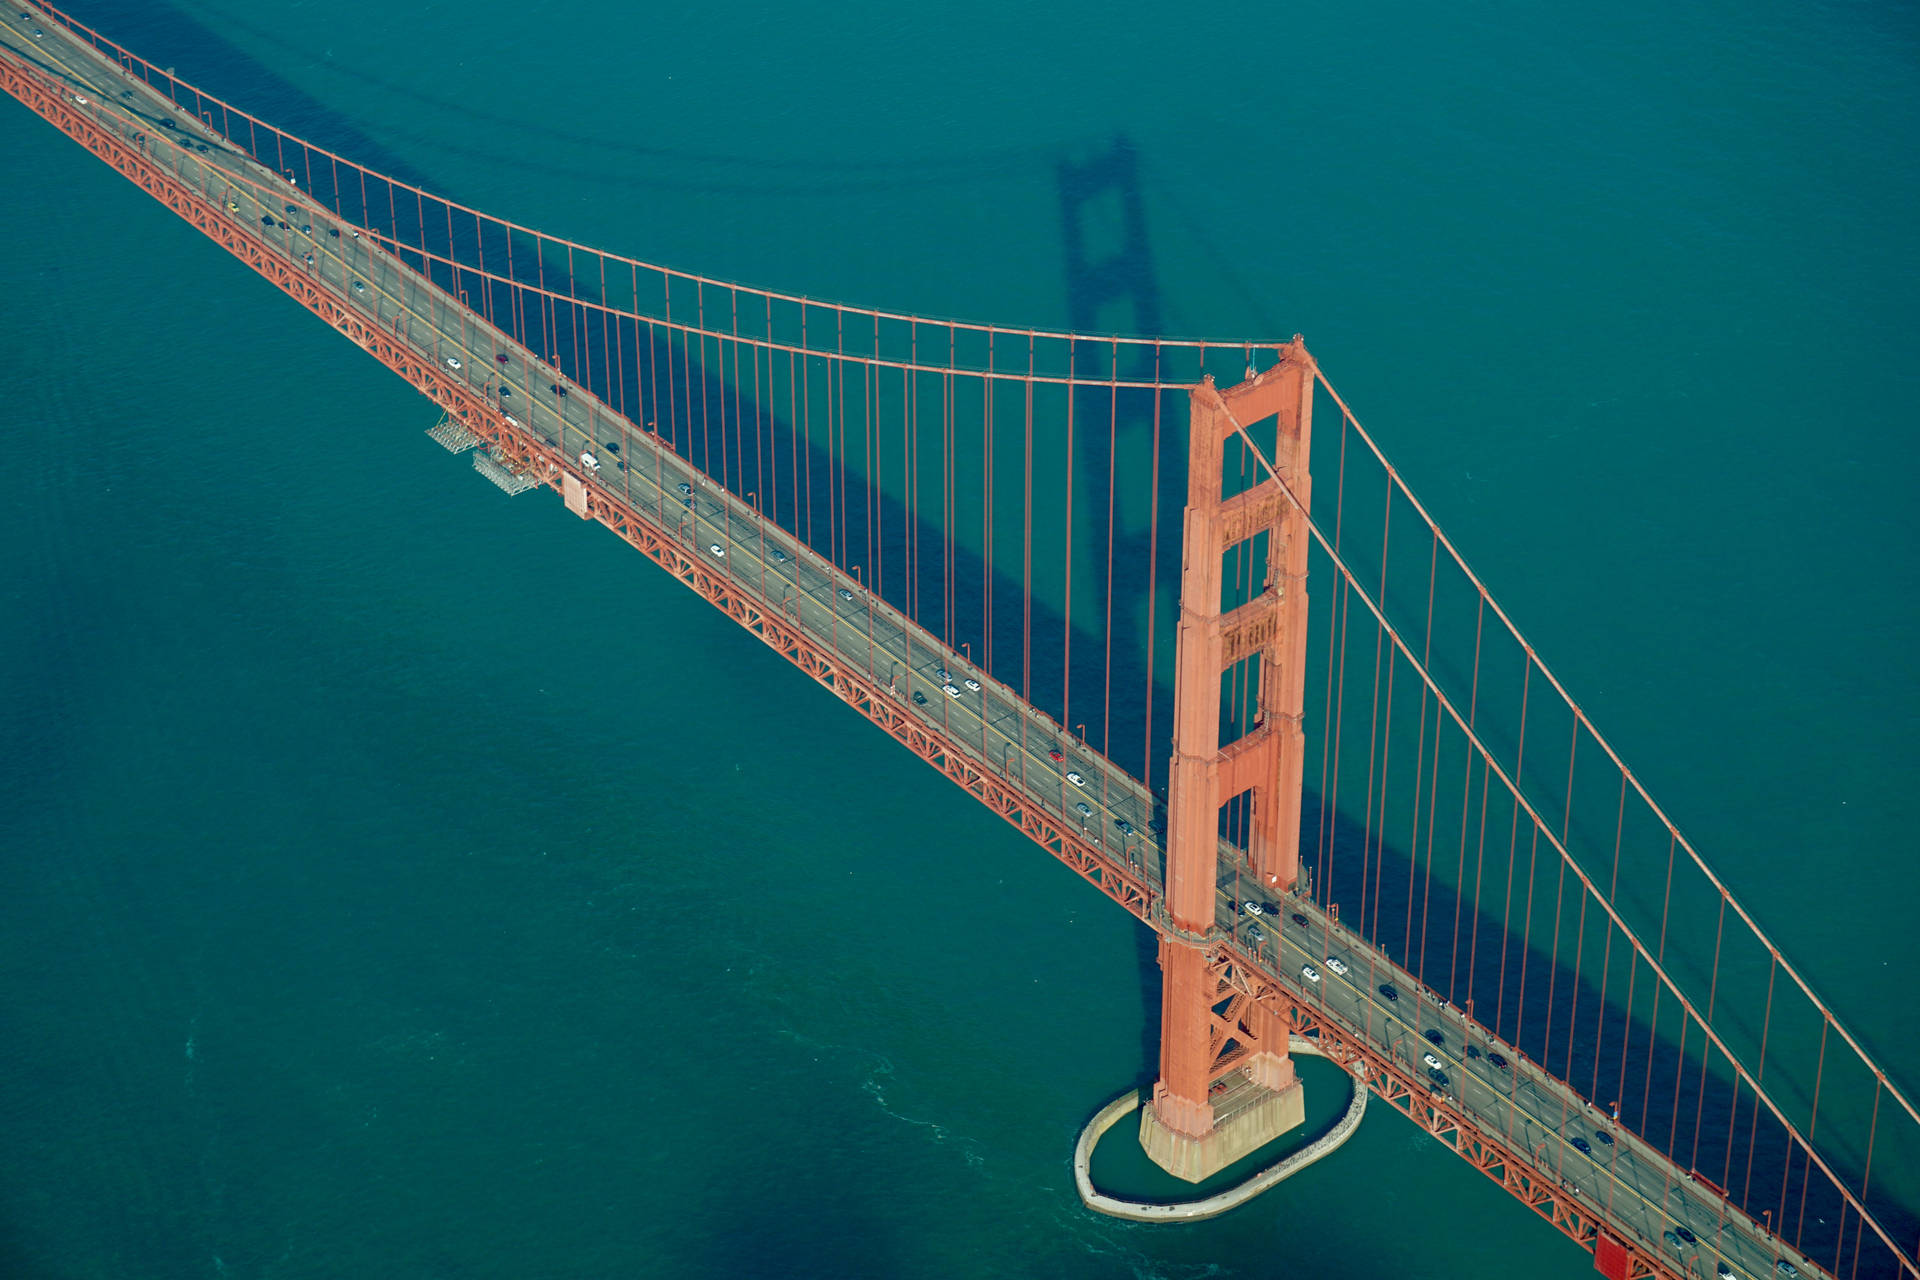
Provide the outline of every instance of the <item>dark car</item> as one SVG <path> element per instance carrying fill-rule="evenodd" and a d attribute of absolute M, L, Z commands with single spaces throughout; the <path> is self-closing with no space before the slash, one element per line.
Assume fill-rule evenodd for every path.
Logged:
<path fill-rule="evenodd" d="M 617 442 L 609 441 L 605 441 L 604 448 L 608 451 L 617 454 L 620 450 Z"/>
<path fill-rule="evenodd" d="M 264 226 L 271 227 L 276 224 L 274 218 L 270 215 L 262 215 L 260 220 Z"/>
<path fill-rule="evenodd" d="M 1603 1130 L 1595 1130 L 1595 1140 L 1604 1146 L 1612 1146 L 1616 1143 L 1614 1137 L 1609 1133 Z"/>
<path fill-rule="evenodd" d="M 912 693 L 912 701 L 917 705 L 926 705 L 928 701 L 927 696 L 922 692 L 917 690 Z"/>
<path fill-rule="evenodd" d="M 1293 913 L 1290 918 L 1295 925 L 1302 928 L 1309 927 L 1309 919 L 1300 913 Z"/>
<path fill-rule="evenodd" d="M 1378 988 L 1380 995 L 1390 1002 L 1398 1001 L 1399 993 L 1390 983 L 1381 983 Z"/>
<path fill-rule="evenodd" d="M 1451 1082 L 1445 1072 L 1429 1068 L 1428 1075 L 1431 1087 L 1437 1090 L 1446 1090 Z"/>
<path fill-rule="evenodd" d="M 508 387 L 504 385 L 499 388 L 499 396 L 504 399 L 512 397 L 512 390 Z"/>
<path fill-rule="evenodd" d="M 1445 1038 L 1444 1033 L 1437 1029 L 1429 1029 L 1424 1034 L 1425 1038 L 1432 1043 L 1436 1045 L 1444 1046 L 1445 1042 Z"/>
<path fill-rule="evenodd" d="M 1506 1070 L 1509 1066 L 1508 1060 L 1501 1054 L 1497 1052 L 1491 1052 L 1487 1055 L 1487 1059 L 1494 1068 L 1501 1070 Z"/>
<path fill-rule="evenodd" d="M 1466 1056 L 1470 1060 L 1478 1060 L 1483 1056 L 1480 1050 L 1472 1044 L 1467 1044 L 1464 1051 Z"/>
<path fill-rule="evenodd" d="M 312 229 L 310 224 L 303 224 L 300 229 L 302 234 L 308 235 L 312 235 Z"/>
<path fill-rule="evenodd" d="M 336 228 L 330 228 L 328 234 L 330 238 L 340 238 L 340 231 Z"/>
<path fill-rule="evenodd" d="M 1697 1238 L 1691 1230 L 1684 1226 L 1676 1224 L 1674 1228 L 1675 1233 L 1683 1243 L 1690 1246 L 1697 1243 Z"/>
<path fill-rule="evenodd" d="M 774 563 L 782 564 L 787 563 L 789 558 L 787 554 L 783 550 L 778 547 L 769 547 L 769 554 Z"/>
<path fill-rule="evenodd" d="M 1135 829 L 1130 822 L 1122 818 L 1114 818 L 1114 825 L 1123 835 L 1130 836 L 1134 833 Z"/>
<path fill-rule="evenodd" d="M 1584 1137 L 1575 1136 L 1571 1138 L 1571 1145 L 1578 1151 L 1584 1155 L 1591 1155 L 1591 1146 Z"/>
<path fill-rule="evenodd" d="M 285 205 L 285 212 L 288 214 L 296 214 L 299 210 L 297 205 L 289 203 Z"/>

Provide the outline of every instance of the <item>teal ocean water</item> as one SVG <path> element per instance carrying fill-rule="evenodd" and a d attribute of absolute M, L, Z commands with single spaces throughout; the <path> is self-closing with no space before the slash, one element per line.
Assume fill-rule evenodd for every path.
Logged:
<path fill-rule="evenodd" d="M 0 103 L 0 373 L 8 404 L 0 616 L 0 1270 L 7 1277 L 1205 1276 L 1579 1277 L 1589 1259 L 1386 1107 L 1336 1156 L 1233 1216 L 1174 1230 L 1086 1214 L 1071 1189 L 1070 1144 L 1092 1110 L 1150 1070 L 1158 998 L 1134 922 L 635 554 L 540 496 L 509 500 L 427 442 L 425 401 L 34 116 Z M 850 302 L 1022 324 L 1068 324 L 1058 166 L 1125 140 L 1137 155 L 1162 325 L 1183 336 L 1306 336 L 1325 369 L 1535 644 L 1701 850 L 1910 1093 L 1920 1077 L 1916 624 L 1913 405 L 1919 397 L 1920 23 L 1898 5 L 1630 3 L 1572 13 L 1501 3 L 1334 11 L 1094 5 L 740 7 L 420 0 L 74 0 L 75 15 L 287 127 L 375 147 L 424 184 L 528 225 L 694 271 Z"/>

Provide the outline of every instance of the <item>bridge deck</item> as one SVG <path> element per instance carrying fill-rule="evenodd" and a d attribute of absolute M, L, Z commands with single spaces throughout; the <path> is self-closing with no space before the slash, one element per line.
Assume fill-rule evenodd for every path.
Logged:
<path fill-rule="evenodd" d="M 305 194 L 51 22 L 14 19 L 0 23 L 0 48 L 63 85 L 70 105 L 188 186 L 265 247 L 432 364 L 517 433 L 547 468 L 532 477 L 558 489 L 569 472 L 589 496 L 634 514 L 772 616 L 796 628 L 852 675 L 986 773 L 1002 779 L 1100 861 L 1149 887 L 1149 899 L 1132 907 L 1151 926 L 1165 928 L 1151 907 L 1163 879 L 1162 849 L 1152 832 L 1156 801 L 1146 788 L 814 553 L 730 491 L 707 479 L 657 437 L 574 386 L 562 397 L 552 368 L 403 262 L 387 245 L 310 202 Z M 1302 899 L 1280 902 L 1280 914 L 1256 918 L 1236 912 L 1235 856 L 1223 858 L 1217 913 L 1217 949 L 1367 1054 L 1376 1081 L 1401 1080 L 1417 1095 L 1401 1107 L 1435 1127 L 1451 1118 L 1493 1141 L 1641 1255 L 1669 1274 L 1711 1277 L 1722 1257 L 1742 1276 L 1772 1275 L 1777 1257 L 1790 1256 L 1803 1275 L 1820 1269 L 1768 1237 L 1759 1225 L 1454 1009 L 1422 993 L 1416 979 Z M 1447 1085 L 1431 1089 L 1422 1056 L 1430 1052 L 1443 1063 Z M 1677 1225 L 1699 1241 L 1677 1250 L 1662 1240 Z M 944 670 L 962 690 L 957 699 L 942 692 Z M 1322 975 L 1316 983 L 1299 977 L 1308 962 Z M 599 458 L 598 471 L 580 463 L 583 452 Z"/>

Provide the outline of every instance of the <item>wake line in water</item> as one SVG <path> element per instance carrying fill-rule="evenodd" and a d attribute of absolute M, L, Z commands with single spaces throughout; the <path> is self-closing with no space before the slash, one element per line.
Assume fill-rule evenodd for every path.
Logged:
<path fill-rule="evenodd" d="M 985 1168 L 985 1145 L 978 1140 L 957 1133 L 939 1122 L 913 1117 L 895 1109 L 888 1102 L 883 1079 L 897 1075 L 894 1063 L 883 1054 L 861 1048 L 818 1041 L 790 1028 L 780 1028 L 778 1033 L 812 1052 L 869 1064 L 859 1085 L 860 1091 L 872 1098 L 882 1113 L 909 1126 L 927 1130 L 938 1145 L 954 1145 L 970 1168 Z"/>

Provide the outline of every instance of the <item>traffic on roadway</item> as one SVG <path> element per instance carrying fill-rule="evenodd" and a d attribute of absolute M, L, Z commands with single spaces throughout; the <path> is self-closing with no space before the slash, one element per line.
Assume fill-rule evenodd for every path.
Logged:
<path fill-rule="evenodd" d="M 291 182 L 60 28 L 18 7 L 1 28 L 0 44 L 58 80 L 75 108 L 136 146 L 276 253 L 495 408 L 505 423 L 563 457 L 580 482 L 623 503 L 820 643 L 931 728 L 1158 892 L 1164 881 L 1162 814 L 1147 787 L 1040 713 L 968 658 L 945 647 L 850 575 L 692 467 L 659 436 L 611 409 L 416 271 L 379 234 L 340 219 Z M 1430 1092 L 1561 1182 L 1617 1234 L 1630 1235 L 1681 1275 L 1752 1277 L 1818 1273 L 1746 1217 L 1569 1089 L 1428 991 L 1378 949 L 1349 933 L 1305 896 L 1269 901 L 1256 892 L 1242 853 L 1223 844 L 1216 920 L 1219 939 L 1296 992 L 1305 1003 L 1425 1084 Z"/>

